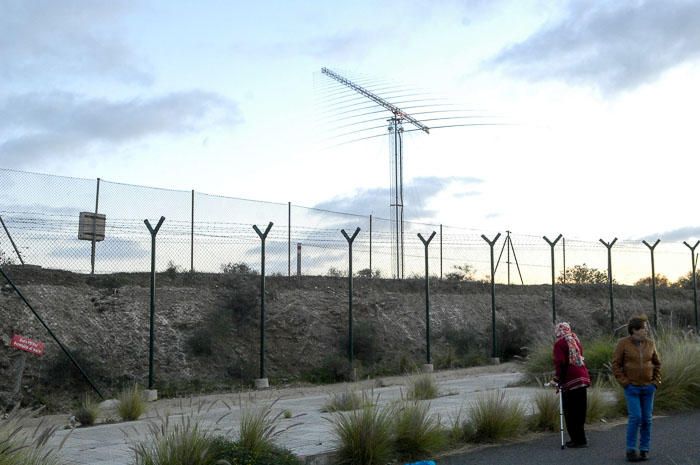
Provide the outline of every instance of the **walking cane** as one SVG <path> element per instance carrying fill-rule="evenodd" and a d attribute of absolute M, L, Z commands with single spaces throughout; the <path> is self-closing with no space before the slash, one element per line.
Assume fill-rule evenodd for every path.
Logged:
<path fill-rule="evenodd" d="M 560 388 L 558 388 L 559 404 L 560 427 L 561 447 L 562 450 L 565 449 L 564 434 L 564 426 L 563 409 L 563 405 L 562 392 Z"/>

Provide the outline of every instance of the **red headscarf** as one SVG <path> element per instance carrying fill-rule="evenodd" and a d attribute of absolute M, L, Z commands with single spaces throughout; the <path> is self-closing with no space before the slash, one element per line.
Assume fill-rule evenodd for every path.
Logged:
<path fill-rule="evenodd" d="M 584 358 L 581 353 L 580 346 L 580 341 L 567 322 L 560 322 L 555 329 L 555 335 L 557 340 L 563 338 L 566 340 L 569 351 L 569 363 L 579 367 L 584 365 Z"/>

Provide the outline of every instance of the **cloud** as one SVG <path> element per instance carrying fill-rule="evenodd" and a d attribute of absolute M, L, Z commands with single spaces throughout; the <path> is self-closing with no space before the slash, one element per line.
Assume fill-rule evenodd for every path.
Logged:
<path fill-rule="evenodd" d="M 66 74 L 81 76 L 87 75 L 108 76 L 124 81 L 145 84 L 150 82 L 151 78 L 143 68 L 138 59 L 120 37 L 119 22 L 129 11 L 131 3 L 123 0 L 98 1 L 68 0 L 0 0 L 0 74 L 0 78 L 22 81 Z"/>
<path fill-rule="evenodd" d="M 525 40 L 501 51 L 489 64 L 502 68 L 518 76 L 523 76 L 531 80 L 554 79 L 580 84 L 591 84 L 606 92 L 614 92 L 633 88 L 656 79 L 665 71 L 679 64 L 696 58 L 700 53 L 700 2 L 679 0 L 661 2 L 648 0 L 629 2 L 571 2 L 568 9 L 560 20 L 541 29 Z"/>
<path fill-rule="evenodd" d="M 123 101 L 114 101 L 98 98 L 86 98 L 70 93 L 57 92 L 49 94 L 30 93 L 10 96 L 0 102 L 0 162 L 6 164 L 10 161 L 13 166 L 26 165 L 51 156 L 62 155 L 78 155 L 87 151 L 94 145 L 108 145 L 117 146 L 159 134 L 178 134 L 197 131 L 210 125 L 235 124 L 240 121 L 238 106 L 233 102 L 216 94 L 199 91 L 190 91 L 169 94 L 164 96 Z"/>
<path fill-rule="evenodd" d="M 687 226 L 664 232 L 651 234 L 642 238 L 653 245 L 653 241 L 660 239 L 663 241 L 681 241 L 700 238 L 700 227 L 696 226 Z"/>
<path fill-rule="evenodd" d="M 150 256 L 150 249 L 137 241 L 133 240 L 116 237 L 109 237 L 96 245 L 96 255 L 97 259 L 104 259 L 121 260 L 145 258 Z M 91 241 L 76 241 L 68 245 L 57 245 L 49 253 L 50 257 L 63 258 L 89 258 L 91 255 Z"/>
<path fill-rule="evenodd" d="M 444 190 L 452 184 L 474 184 L 482 182 L 480 179 L 467 177 L 418 177 L 404 183 L 404 192 L 409 195 L 404 195 L 404 216 L 406 220 L 432 217 L 436 213 L 427 207 L 428 202 L 431 198 Z M 366 215 L 375 212 L 388 212 L 390 192 L 388 188 L 373 188 L 358 191 L 350 196 L 339 197 L 317 204 L 315 208 L 334 211 L 349 212 L 362 215 Z"/>

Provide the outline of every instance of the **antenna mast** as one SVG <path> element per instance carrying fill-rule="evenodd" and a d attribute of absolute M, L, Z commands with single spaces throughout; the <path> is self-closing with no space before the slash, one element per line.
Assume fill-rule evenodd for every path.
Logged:
<path fill-rule="evenodd" d="M 403 279 L 405 270 L 404 261 L 404 232 L 403 203 L 403 122 L 409 123 L 427 134 L 430 128 L 425 125 L 398 107 L 361 86 L 323 66 L 320 72 L 362 95 L 393 114 L 387 121 L 389 122 L 388 130 L 392 147 L 391 162 L 392 174 L 390 188 L 391 231 L 392 241 L 392 270 L 396 279 Z"/>

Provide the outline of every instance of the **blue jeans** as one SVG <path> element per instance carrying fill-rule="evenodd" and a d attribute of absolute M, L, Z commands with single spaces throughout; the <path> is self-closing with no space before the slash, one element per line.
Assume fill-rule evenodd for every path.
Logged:
<path fill-rule="evenodd" d="M 629 384 L 624 389 L 624 393 L 626 401 L 628 413 L 628 419 L 626 439 L 626 446 L 628 451 L 637 450 L 637 438 L 639 434 L 639 451 L 649 451 L 650 447 L 654 394 L 656 390 L 656 386 L 652 384 L 637 386 Z"/>

